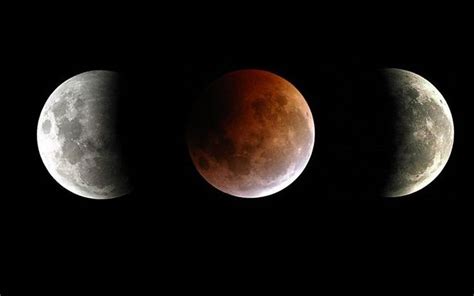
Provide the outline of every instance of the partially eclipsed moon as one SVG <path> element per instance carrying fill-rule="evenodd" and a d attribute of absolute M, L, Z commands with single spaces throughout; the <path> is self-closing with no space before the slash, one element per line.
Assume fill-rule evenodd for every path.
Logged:
<path fill-rule="evenodd" d="M 224 192 L 234 196 L 251 198 L 271 195 L 287 187 L 301 174 L 308 162 L 313 149 L 315 134 L 313 119 L 310 109 L 301 93 L 288 81 L 272 73 L 258 70 L 242 70 L 226 74 L 212 84 L 193 110 L 187 137 L 189 151 L 193 162 L 199 172 L 211 185 Z"/>
<path fill-rule="evenodd" d="M 64 82 L 50 95 L 43 108 L 38 122 L 37 133 L 38 148 L 42 159 L 48 171 L 58 183 L 70 191 L 80 196 L 97 199 L 108 199 L 124 195 L 132 191 L 126 165 L 118 137 L 117 124 L 118 101 L 120 96 L 119 74 L 108 71 L 90 71 L 75 76 Z"/>
<path fill-rule="evenodd" d="M 420 190 L 429 184 L 441 173 L 449 158 L 453 146 L 454 136 L 454 128 L 453 119 L 449 107 L 440 92 L 428 81 L 415 73 L 398 69 L 386 69 L 381 72 L 386 82 L 387 98 L 393 108 L 393 129 L 391 147 L 386 147 L 392 151 L 389 168 L 383 178 L 383 195 L 390 197 L 404 196 Z"/>

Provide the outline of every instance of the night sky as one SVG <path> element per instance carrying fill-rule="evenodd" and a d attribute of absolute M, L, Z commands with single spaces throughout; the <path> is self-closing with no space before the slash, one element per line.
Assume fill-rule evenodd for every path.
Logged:
<path fill-rule="evenodd" d="M 144 21 L 145 29 L 118 19 L 117 23 L 83 27 L 74 25 L 70 28 L 78 37 L 66 36 L 54 25 L 28 29 L 20 34 L 9 34 L 10 45 L 2 62 L 3 100 L 3 192 L 0 199 L 0 295 L 53 294 L 69 295 L 73 290 L 84 294 L 113 295 L 165 294 L 170 288 L 177 293 L 215 293 L 226 296 L 230 291 L 270 293 L 278 291 L 286 295 L 299 294 L 303 291 L 325 295 L 372 292 L 384 295 L 389 291 L 401 291 L 412 282 L 420 284 L 420 291 L 441 286 L 452 295 L 465 284 L 468 288 L 471 247 L 473 202 L 470 193 L 469 116 L 472 95 L 463 81 L 469 76 L 468 46 L 453 33 L 428 29 L 421 33 L 406 34 L 406 28 L 398 27 L 381 35 L 372 25 L 356 27 L 350 21 L 340 30 L 326 31 L 315 21 L 287 27 L 260 25 L 227 28 L 221 20 L 209 28 L 190 23 L 183 29 L 169 30 L 165 21 Z M 313 114 L 316 132 L 315 147 L 309 163 L 300 177 L 286 189 L 274 195 L 258 199 L 241 199 L 227 195 L 213 188 L 195 170 L 187 151 L 185 131 L 192 104 L 212 81 L 229 71 L 249 68 L 271 71 L 290 81 L 305 97 Z M 52 91 L 65 80 L 84 71 L 99 69 L 119 71 L 130 81 L 130 113 L 127 118 L 133 135 L 130 139 L 134 155 L 136 187 L 132 194 L 112 200 L 98 201 L 76 196 L 59 185 L 47 172 L 40 158 L 36 143 L 36 127 L 41 109 Z M 361 168 L 351 165 L 370 138 L 368 134 L 354 135 L 351 127 L 365 125 L 364 116 L 353 113 L 363 107 L 363 114 L 377 112 L 364 97 L 353 92 L 360 75 L 382 67 L 395 67 L 415 72 L 430 81 L 443 95 L 454 117 L 455 139 L 450 159 L 439 177 L 424 189 L 405 198 L 385 199 L 372 193 L 370 183 L 360 181 Z"/>

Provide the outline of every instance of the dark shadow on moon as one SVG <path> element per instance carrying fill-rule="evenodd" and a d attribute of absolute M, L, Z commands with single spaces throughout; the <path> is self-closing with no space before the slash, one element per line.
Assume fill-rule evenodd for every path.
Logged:
<path fill-rule="evenodd" d="M 380 73 L 372 71 L 359 72 L 353 71 L 340 76 L 336 75 L 327 77 L 327 83 L 320 83 L 315 91 L 316 95 L 320 98 L 319 109 L 315 110 L 317 121 L 315 147 L 316 147 L 312 161 L 319 167 L 312 167 L 315 171 L 314 178 L 322 178 L 317 182 L 324 186 L 331 185 L 327 190 L 329 200 L 334 198 L 349 200 L 360 199 L 364 200 L 380 198 L 380 189 L 385 181 L 381 176 L 385 175 L 392 170 L 391 160 L 395 150 L 392 142 L 395 115 L 392 111 L 394 107 L 392 101 L 384 99 L 386 93 L 387 81 Z"/>
<path fill-rule="evenodd" d="M 346 93 L 341 94 L 343 110 L 337 110 L 336 105 L 330 107 L 329 112 L 334 114 L 334 118 L 340 118 L 346 121 L 346 125 L 333 125 L 333 132 L 337 133 L 339 137 L 333 136 L 325 141 L 331 141 L 330 150 L 322 150 L 322 158 L 333 159 L 332 163 L 323 159 L 323 164 L 328 170 L 330 179 L 347 193 L 349 198 L 379 198 L 383 196 L 404 195 L 421 183 L 410 178 L 426 178 L 427 170 L 434 162 L 437 151 L 441 149 L 445 154 L 448 149 L 447 145 L 440 147 L 437 143 L 442 135 L 449 139 L 449 121 L 441 109 L 431 103 L 420 104 L 419 100 L 420 96 L 427 96 L 402 78 L 393 75 L 383 71 L 375 71 L 371 70 L 360 73 L 355 73 L 350 79 L 352 87 L 345 89 Z M 426 121 L 432 119 L 434 123 L 434 129 L 431 133 L 426 127 Z M 427 134 L 422 140 L 417 140 L 414 134 L 419 131 Z"/>
<path fill-rule="evenodd" d="M 137 98 L 138 93 L 132 92 L 137 87 L 132 79 L 121 72 L 118 83 L 119 87 L 118 93 L 116 114 L 117 118 L 114 129 L 117 131 L 117 140 L 119 144 L 124 165 L 131 184 L 132 188 L 136 189 L 137 175 L 137 166 L 139 147 L 143 146 L 139 131 L 140 127 L 137 118 L 139 118 L 137 102 L 141 101 L 141 98 Z"/>

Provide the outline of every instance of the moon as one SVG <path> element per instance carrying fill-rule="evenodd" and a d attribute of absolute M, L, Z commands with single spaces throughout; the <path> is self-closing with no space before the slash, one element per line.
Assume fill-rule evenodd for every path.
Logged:
<path fill-rule="evenodd" d="M 80 196 L 93 199 L 110 199 L 130 193 L 132 188 L 124 153 L 120 143 L 120 137 L 117 129 L 118 123 L 118 106 L 121 93 L 120 76 L 117 72 L 96 70 L 82 73 L 69 79 L 56 88 L 47 100 L 41 112 L 37 128 L 37 140 L 40 156 L 49 173 L 58 183 L 71 192 Z"/>
<path fill-rule="evenodd" d="M 310 158 L 314 146 L 315 130 L 312 113 L 302 94 L 289 82 L 277 75 L 266 71 L 249 69 L 230 72 L 212 83 L 203 96 L 196 104 L 192 113 L 187 136 L 187 140 L 190 156 L 196 168 L 203 178 L 217 189 L 234 196 L 246 198 L 256 198 L 270 195 L 280 191 L 288 186 L 302 173 Z"/>
<path fill-rule="evenodd" d="M 385 147 L 389 154 L 386 158 L 390 163 L 386 165 L 385 172 L 380 176 L 383 180 L 381 190 L 382 195 L 389 197 L 396 197 L 405 196 L 418 191 L 430 184 L 441 172 L 448 161 L 454 143 L 454 128 L 453 119 L 447 103 L 440 92 L 427 80 L 417 74 L 404 70 L 391 68 L 380 71 L 385 82 L 385 90 L 388 94 L 383 98 L 389 100 L 388 104 L 393 111 L 384 119 L 391 122 L 391 130 L 389 134 L 392 140 L 387 142 L 390 147 Z"/>

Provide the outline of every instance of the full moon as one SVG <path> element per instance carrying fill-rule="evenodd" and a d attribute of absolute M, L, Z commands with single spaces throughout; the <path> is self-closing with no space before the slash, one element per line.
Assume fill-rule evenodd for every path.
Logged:
<path fill-rule="evenodd" d="M 187 136 L 188 147 L 193 163 L 203 178 L 216 188 L 228 194 L 239 197 L 252 198 L 267 196 L 280 191 L 288 186 L 301 174 L 308 162 L 312 153 L 315 136 L 314 122 L 309 106 L 300 92 L 289 82 L 275 74 L 260 70 L 242 70 L 229 73 L 212 83 L 203 96 L 196 104 L 192 113 Z"/>
<path fill-rule="evenodd" d="M 128 167 L 125 160 L 117 129 L 118 123 L 118 106 L 121 93 L 120 74 L 109 71 L 90 71 L 74 76 L 63 83 L 50 95 L 41 112 L 37 129 L 37 139 L 40 155 L 48 171 L 57 182 L 71 192 L 84 197 L 95 199 L 108 199 L 118 197 L 131 192 L 131 181 L 128 174 Z"/>
<path fill-rule="evenodd" d="M 382 195 L 389 197 L 398 197 L 408 195 L 420 190 L 429 184 L 440 174 L 447 162 L 453 146 L 454 136 L 454 128 L 453 119 L 447 103 L 439 91 L 428 81 L 419 75 L 405 70 L 395 69 L 384 69 L 381 73 L 385 83 L 385 90 L 387 94 L 383 99 L 387 99 L 391 110 L 389 115 L 384 119 L 390 121 L 391 127 L 389 146 L 385 147 L 390 154 L 386 159 L 390 161 L 381 177 L 383 180 Z"/>

